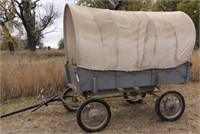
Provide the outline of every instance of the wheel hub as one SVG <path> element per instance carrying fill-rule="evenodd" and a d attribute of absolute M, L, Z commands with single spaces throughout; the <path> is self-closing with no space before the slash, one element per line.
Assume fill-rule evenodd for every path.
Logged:
<path fill-rule="evenodd" d="M 168 111 L 173 111 L 176 107 L 176 103 L 173 101 L 167 101 L 167 103 L 165 105 L 165 109 Z"/>
<path fill-rule="evenodd" d="M 77 97 L 73 96 L 72 99 L 73 102 L 78 102 L 78 101 Z"/>
<path fill-rule="evenodd" d="M 90 121 L 96 121 L 100 116 L 100 111 L 97 109 L 91 109 L 88 114 L 88 117 Z"/>

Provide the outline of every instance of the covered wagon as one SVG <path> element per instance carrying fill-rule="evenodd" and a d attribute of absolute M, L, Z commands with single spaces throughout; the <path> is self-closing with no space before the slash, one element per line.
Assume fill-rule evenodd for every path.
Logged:
<path fill-rule="evenodd" d="M 66 5 L 64 13 L 64 39 L 66 59 L 66 66 L 67 80 L 69 88 L 66 94 L 70 92 L 75 92 L 68 98 L 75 104 L 80 100 L 85 100 L 81 105 L 65 105 L 70 110 L 74 110 L 78 109 L 77 114 L 77 120 L 80 127 L 84 130 L 88 132 L 98 131 L 106 127 L 110 119 L 111 115 L 109 105 L 101 99 L 90 98 L 87 94 L 91 94 L 109 93 L 115 91 L 121 92 L 125 99 L 130 103 L 141 101 L 141 99 L 137 100 L 131 100 L 130 96 L 138 96 L 145 97 L 146 93 L 153 93 L 154 89 L 167 84 L 183 84 L 189 81 L 191 65 L 190 60 L 194 47 L 196 35 L 194 24 L 188 15 L 180 11 L 174 12 L 145 12 L 141 11 L 137 12 L 129 11 L 115 11 L 77 6 L 73 5 Z M 183 96 L 178 91 L 167 91 L 157 98 L 155 105 L 156 112 L 161 119 L 171 121 L 176 120 L 181 116 L 184 111 L 185 105 Z"/>

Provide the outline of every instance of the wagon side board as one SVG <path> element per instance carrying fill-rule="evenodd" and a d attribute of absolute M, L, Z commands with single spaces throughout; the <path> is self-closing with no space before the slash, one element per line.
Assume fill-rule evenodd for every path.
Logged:
<path fill-rule="evenodd" d="M 67 64 L 65 65 L 67 76 L 67 81 L 69 85 L 79 92 L 87 91 L 91 91 L 96 92 L 103 90 L 119 89 L 121 88 L 125 89 L 137 87 L 158 87 L 162 85 L 171 84 L 184 84 L 188 82 L 189 81 L 191 66 L 191 62 L 187 62 L 177 67 L 168 69 L 152 69 L 141 71 L 126 72 L 122 71 L 104 71 L 90 70 L 82 68 Z"/>

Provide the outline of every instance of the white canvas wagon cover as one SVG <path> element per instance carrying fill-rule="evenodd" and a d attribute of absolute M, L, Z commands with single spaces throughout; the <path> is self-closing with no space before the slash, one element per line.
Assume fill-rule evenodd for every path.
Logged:
<path fill-rule="evenodd" d="M 194 48 L 196 33 L 194 25 L 189 16 L 184 13 L 179 11 L 175 12 L 165 12 L 121 11 L 116 11 L 101 9 L 90 8 L 67 4 L 65 7 L 64 16 L 64 40 L 66 57 L 68 62 L 76 65 L 87 69 L 98 70 L 140 71 L 139 70 L 158 68 L 172 68 L 182 64 L 189 60 Z"/>

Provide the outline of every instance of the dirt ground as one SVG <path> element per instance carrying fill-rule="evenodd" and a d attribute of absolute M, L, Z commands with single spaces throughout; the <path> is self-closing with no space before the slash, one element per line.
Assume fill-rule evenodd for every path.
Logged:
<path fill-rule="evenodd" d="M 106 99 L 111 108 L 112 115 L 111 120 L 107 127 L 99 133 L 104 133 L 108 134 L 113 133 L 146 133 L 166 133 L 177 134 L 200 133 L 200 83 L 190 83 L 186 85 L 174 85 L 169 87 L 165 87 L 162 89 L 169 88 L 175 89 L 180 92 L 181 92 L 185 99 L 186 107 L 185 111 L 180 119 L 176 121 L 172 122 L 160 121 L 155 112 L 154 108 L 155 100 L 152 96 L 148 95 L 141 104 L 129 104 L 122 98 L 118 98 Z M 50 134 L 57 133 L 55 134 L 70 133 L 86 133 L 80 129 L 76 121 L 76 113 L 69 112 L 65 110 L 62 106 L 58 105 L 44 107 L 33 113 L 29 111 L 21 114 L 16 115 L 1 119 L 1 134 L 13 134 L 11 133 L 19 134 Z M 13 103 L 10 103 L 2 105 L 2 110 L 6 107 L 12 109 L 16 107 Z"/>

